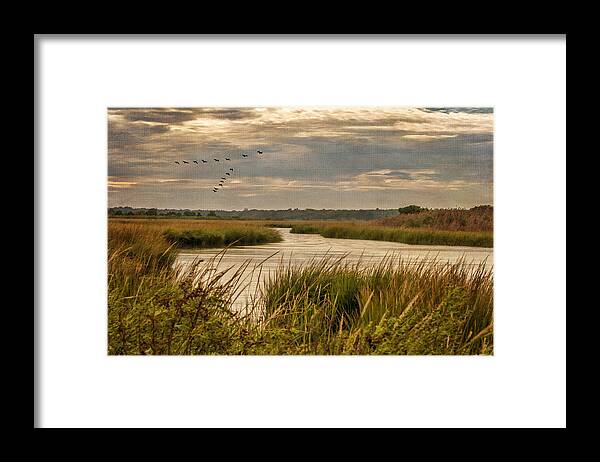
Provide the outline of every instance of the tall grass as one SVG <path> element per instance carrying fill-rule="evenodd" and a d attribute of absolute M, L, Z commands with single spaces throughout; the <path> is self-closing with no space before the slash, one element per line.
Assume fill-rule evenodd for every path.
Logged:
<path fill-rule="evenodd" d="M 327 258 L 298 267 L 289 266 L 280 269 L 264 287 L 263 298 L 266 329 L 282 329 L 288 333 L 294 333 L 295 346 L 305 354 L 411 354 L 424 355 L 492 354 L 493 290 L 491 273 L 482 264 L 474 270 L 463 262 L 445 265 L 436 265 L 398 260 L 390 257 L 377 266 L 363 268 L 358 264 L 348 264 L 342 259 Z"/>
<path fill-rule="evenodd" d="M 167 241 L 161 232 L 143 227 L 131 225 L 109 227 L 108 272 L 108 353 L 112 355 L 150 355 L 205 354 L 231 352 L 237 337 L 236 323 L 229 322 L 236 317 L 230 308 L 240 280 L 238 273 L 225 280 L 225 272 L 214 271 L 214 261 L 201 266 L 199 261 L 187 269 L 179 270 L 173 266 L 174 258 L 174 246 Z"/>
<path fill-rule="evenodd" d="M 185 231 L 179 231 L 171 229 L 166 230 L 164 234 L 166 238 L 169 242 L 176 243 L 181 247 L 207 248 L 212 247 L 222 247 L 232 245 L 254 245 L 281 241 L 282 239 L 277 231 L 265 227 L 261 228 L 242 227 L 238 228 L 225 228 L 220 230 L 204 229 Z"/>
<path fill-rule="evenodd" d="M 440 209 L 428 210 L 410 214 L 401 214 L 377 220 L 376 223 L 385 226 L 409 228 L 419 228 L 452 231 L 468 231 L 489 232 L 493 231 L 493 206 L 478 206 L 470 209 Z"/>
<path fill-rule="evenodd" d="M 248 281 L 244 277 L 245 266 L 217 271 L 218 261 L 197 262 L 183 270 L 173 266 L 176 248 L 160 230 L 137 225 L 114 226 L 109 226 L 108 271 L 108 353 L 112 355 L 263 354 L 489 354 L 493 352 L 492 295 L 492 274 L 482 266 L 472 271 L 463 261 L 449 266 L 409 262 L 389 258 L 377 266 L 365 268 L 357 264 L 348 264 L 344 258 L 325 258 L 297 266 L 283 264 L 260 286 L 260 297 L 244 313 L 233 310 L 235 299 Z"/>
<path fill-rule="evenodd" d="M 293 224 L 289 227 L 291 228 L 291 233 L 304 234 L 320 234 L 321 232 L 327 226 L 321 226 L 313 224 Z"/>
<path fill-rule="evenodd" d="M 175 219 L 138 219 L 133 220 L 127 219 L 110 219 L 109 224 L 112 228 L 138 226 L 149 232 L 160 233 L 169 243 L 181 248 L 216 248 L 234 245 L 254 245 L 282 241 L 281 235 L 275 230 L 252 222 L 247 223 L 234 221 L 215 221 Z"/>
<path fill-rule="evenodd" d="M 296 225 L 291 228 L 291 233 L 305 233 L 318 234 L 328 238 L 377 240 L 419 245 L 439 245 L 485 247 L 493 247 L 493 236 L 491 232 L 458 231 L 451 231 L 420 229 L 410 229 L 387 227 L 370 224 L 349 224 L 335 225 Z"/>

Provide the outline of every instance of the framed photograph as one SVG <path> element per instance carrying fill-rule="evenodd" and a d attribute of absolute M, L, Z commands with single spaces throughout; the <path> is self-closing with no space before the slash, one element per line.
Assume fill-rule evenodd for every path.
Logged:
<path fill-rule="evenodd" d="M 493 107 L 418 108 L 374 107 L 212 107 L 208 108 L 108 108 L 108 354 L 115 355 L 491 355 L 493 351 Z"/>
<path fill-rule="evenodd" d="M 35 36 L 35 172 L 36 188 L 35 427 L 566 427 L 566 36 L 523 37 L 479 36 L 291 37 L 215 36 L 42 36 Z"/>

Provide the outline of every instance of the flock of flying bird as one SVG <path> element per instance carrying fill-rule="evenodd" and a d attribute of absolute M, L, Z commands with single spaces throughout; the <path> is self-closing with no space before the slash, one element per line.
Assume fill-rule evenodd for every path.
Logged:
<path fill-rule="evenodd" d="M 230 167 L 224 174 L 220 179 L 218 185 L 214 186 L 212 190 L 215 194 L 220 188 L 224 187 L 224 182 L 231 177 L 235 169 Z M 186 160 L 180 161 L 174 161 L 174 163 L 179 165 L 186 164 L 190 164 L 190 162 Z M 259 156 L 263 154 L 263 151 L 259 150 L 256 151 Z M 207 163 L 208 161 L 204 159 L 200 159 L 200 163 Z M 242 158 L 247 158 L 249 154 L 241 154 Z M 191 162 L 200 165 L 199 160 L 194 160 Z M 231 161 L 231 157 L 225 157 L 224 160 L 227 161 Z M 216 158 L 212 158 L 216 162 L 220 162 L 220 159 Z"/>

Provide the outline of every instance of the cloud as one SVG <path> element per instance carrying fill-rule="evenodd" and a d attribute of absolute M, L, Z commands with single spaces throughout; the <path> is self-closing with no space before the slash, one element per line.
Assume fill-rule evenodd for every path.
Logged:
<path fill-rule="evenodd" d="M 205 109 L 197 110 L 196 114 L 201 117 L 210 117 L 219 119 L 223 119 L 235 121 L 239 120 L 259 117 L 259 114 L 252 109 L 244 108 L 230 108 L 226 109 Z"/>
<path fill-rule="evenodd" d="M 247 108 L 176 108 L 172 109 L 168 108 L 111 108 L 108 112 L 114 116 L 119 115 L 125 120 L 133 122 L 146 122 L 166 124 L 180 124 L 187 121 L 191 121 L 196 119 L 209 118 L 232 120 L 239 120 L 258 116 L 253 109 Z"/>
<path fill-rule="evenodd" d="M 125 110 L 120 112 L 126 120 L 135 122 L 139 121 L 144 122 L 152 122 L 165 124 L 174 123 L 180 123 L 188 120 L 192 120 L 196 117 L 193 111 L 179 110 Z"/>
<path fill-rule="evenodd" d="M 218 163 L 178 165 L 174 161 L 231 156 L 237 183 L 229 182 L 244 194 L 261 194 L 262 205 L 288 200 L 297 204 L 302 200 L 313 201 L 315 206 L 335 199 L 345 208 L 361 203 L 360 196 L 373 202 L 370 191 L 382 200 L 394 191 L 430 191 L 447 189 L 449 197 L 436 196 L 441 203 L 457 198 L 463 205 L 469 196 L 453 195 L 452 191 L 470 191 L 480 181 L 485 189 L 492 184 L 493 130 L 493 112 L 480 108 L 392 108 L 283 107 L 279 108 L 113 108 L 108 110 L 108 174 L 119 181 L 136 183 L 128 186 L 111 186 L 111 203 L 129 201 L 132 205 L 154 201 L 193 204 L 196 199 L 215 201 L 215 196 L 204 197 L 203 188 L 210 186 L 223 174 Z M 343 191 L 366 192 L 342 200 Z M 472 194 L 474 205 L 479 202 L 478 197 L 485 193 Z M 256 157 L 256 148 L 264 152 L 260 159 Z M 288 197 L 287 193 L 299 195 L 306 199 Z M 242 159 L 241 153 L 250 155 Z"/>
<path fill-rule="evenodd" d="M 451 138 L 455 138 L 458 134 L 450 135 L 443 135 L 439 134 L 435 135 L 419 134 L 411 134 L 407 135 L 403 135 L 402 138 L 404 139 L 420 141 L 432 141 Z"/>
<path fill-rule="evenodd" d="M 155 181 L 159 183 L 186 183 L 190 181 L 191 180 L 183 179 L 159 179 Z"/>
<path fill-rule="evenodd" d="M 440 112 L 448 114 L 451 113 L 460 113 L 460 112 L 472 114 L 493 114 L 493 108 L 489 107 L 448 107 L 446 108 L 422 108 L 428 112 Z"/>
<path fill-rule="evenodd" d="M 354 176 L 351 181 L 340 182 L 340 187 L 345 190 L 409 190 L 416 191 L 429 190 L 452 191 L 471 188 L 482 183 L 479 181 L 468 181 L 456 179 L 450 180 L 439 178 L 439 172 L 427 169 L 425 170 L 384 170 L 364 173 Z"/>
<path fill-rule="evenodd" d="M 109 180 L 108 183 L 108 187 L 111 188 L 129 188 L 133 186 L 137 185 L 137 182 L 123 181 L 113 181 Z"/>

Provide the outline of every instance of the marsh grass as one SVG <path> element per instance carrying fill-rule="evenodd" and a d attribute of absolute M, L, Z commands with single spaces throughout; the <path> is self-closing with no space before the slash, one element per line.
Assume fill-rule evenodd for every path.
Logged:
<path fill-rule="evenodd" d="M 163 219 L 138 219 L 133 220 L 129 219 L 109 219 L 109 229 L 117 230 L 121 227 L 125 229 L 138 227 L 148 231 L 142 231 L 161 234 L 167 242 L 180 248 L 218 248 L 233 245 L 255 245 L 282 241 L 281 235 L 275 230 L 254 222 L 243 222 L 232 220 L 213 221 L 209 220 Z"/>
<path fill-rule="evenodd" d="M 189 230 L 179 231 L 171 229 L 166 230 L 164 234 L 166 239 L 171 243 L 175 243 L 180 247 L 203 248 L 208 248 L 223 247 L 231 245 L 255 245 L 273 242 L 280 242 L 282 239 L 278 232 L 272 229 L 264 227 L 255 227 L 246 226 L 244 227 L 227 227 L 217 230 L 207 229 Z"/>
<path fill-rule="evenodd" d="M 473 268 L 463 261 L 453 264 L 425 263 L 421 261 L 405 261 L 391 256 L 376 266 L 361 266 L 359 262 L 347 263 L 344 258 L 327 258 L 297 267 L 281 267 L 264 286 L 263 299 L 267 330 L 271 327 L 297 333 L 296 344 L 304 353 L 317 354 L 492 354 L 493 297 L 492 274 L 483 264 Z"/>
<path fill-rule="evenodd" d="M 390 227 L 369 223 L 363 224 L 347 223 L 335 225 L 296 225 L 292 227 L 291 233 L 318 234 L 328 238 L 349 239 L 359 239 L 397 242 L 416 245 L 439 245 L 485 247 L 493 247 L 493 232 L 481 231 L 453 231 L 426 229 L 413 229 Z"/>
<path fill-rule="evenodd" d="M 296 266 L 284 262 L 257 287 L 257 294 L 246 310 L 233 310 L 236 299 L 253 277 L 260 278 L 261 264 L 247 272 L 249 262 L 240 267 L 218 270 L 226 249 L 208 261 L 198 260 L 186 268 L 173 265 L 178 247 L 167 239 L 161 229 L 139 225 L 110 223 L 109 228 L 108 267 L 108 353 L 112 355 L 146 355 L 331 354 L 414 354 L 418 355 L 493 354 L 493 298 L 492 275 L 483 265 L 473 268 L 464 261 L 453 264 L 441 264 L 405 261 L 390 256 L 380 264 L 365 267 L 341 257 L 328 256 Z"/>
<path fill-rule="evenodd" d="M 470 209 L 442 209 L 426 210 L 415 213 L 404 214 L 400 214 L 376 220 L 375 223 L 385 226 L 393 227 L 414 228 L 430 229 L 450 231 L 464 231 L 493 232 L 493 206 L 478 206 Z"/>

